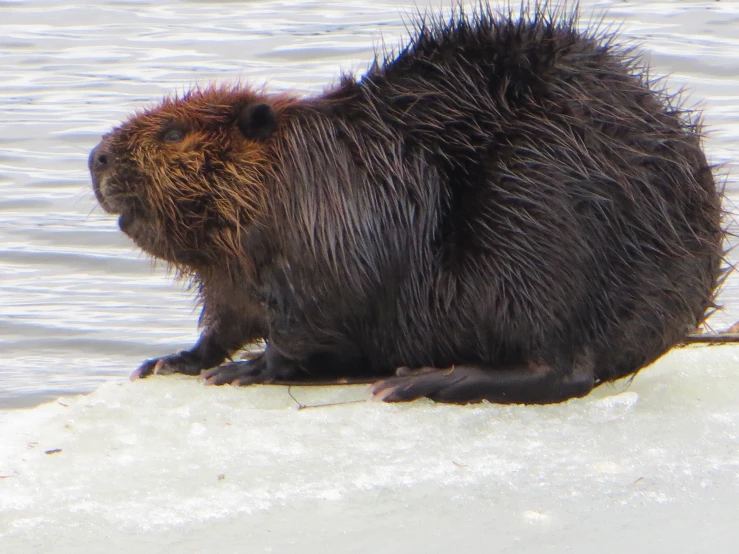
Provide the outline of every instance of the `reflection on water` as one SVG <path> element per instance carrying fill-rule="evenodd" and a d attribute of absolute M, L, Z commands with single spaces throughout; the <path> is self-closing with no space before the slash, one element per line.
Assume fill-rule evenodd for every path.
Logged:
<path fill-rule="evenodd" d="M 62 393 L 89 391 L 103 380 L 127 375 L 143 358 L 168 353 L 190 345 L 197 335 L 193 296 L 173 284 L 164 267 L 151 265 L 117 229 L 115 219 L 102 213 L 89 190 L 86 157 L 102 133 L 138 107 L 152 103 L 164 94 L 213 80 L 266 82 L 272 90 L 293 89 L 312 94 L 335 81 L 341 71 L 365 69 L 376 43 L 398 44 L 405 35 L 403 16 L 414 11 L 416 3 L 342 1 L 162 2 L 118 2 L 74 3 L 48 0 L 22 4 L 0 2 L 0 53 L 4 63 L 0 81 L 0 407 L 28 405 Z M 606 22 L 623 22 L 623 35 L 646 43 L 656 74 L 670 74 L 669 89 L 689 88 L 689 102 L 700 102 L 706 109 L 709 158 L 735 174 L 739 128 L 739 4 L 730 2 L 584 2 L 585 14 L 609 9 Z M 719 328 L 739 318 L 739 281 L 732 279 L 721 297 L 726 309 L 711 320 Z M 729 178 L 729 191 L 737 191 L 736 180 Z"/>

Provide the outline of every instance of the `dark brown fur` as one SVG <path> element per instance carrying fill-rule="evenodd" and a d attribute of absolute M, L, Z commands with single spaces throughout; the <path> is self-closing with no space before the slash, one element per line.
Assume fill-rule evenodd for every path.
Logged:
<path fill-rule="evenodd" d="M 208 381 L 241 383 L 383 377 L 373 390 L 378 398 L 399 401 L 425 395 L 443 401 L 553 402 L 588 393 L 594 385 L 634 373 L 658 358 L 705 319 L 721 276 L 722 242 L 720 195 L 701 147 L 697 119 L 651 83 L 641 62 L 602 31 L 578 32 L 575 17 L 536 6 L 520 17 L 496 13 L 484 4 L 472 16 L 459 11 L 449 20 L 421 20 L 410 44 L 395 56 L 387 56 L 358 81 L 349 75 L 321 96 L 305 99 L 269 95 L 247 87 L 213 87 L 194 91 L 138 114 L 106 136 L 89 158 L 95 193 L 106 211 L 120 214 L 120 227 L 144 250 L 196 279 L 203 303 L 203 334 L 194 349 L 145 363 L 135 374 L 209 371 Z M 268 350 L 255 360 L 219 365 L 246 343 L 265 338 Z"/>

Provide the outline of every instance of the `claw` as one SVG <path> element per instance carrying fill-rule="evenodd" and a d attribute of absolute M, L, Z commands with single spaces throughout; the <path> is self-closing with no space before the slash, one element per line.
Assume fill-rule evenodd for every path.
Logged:
<path fill-rule="evenodd" d="M 393 393 L 393 388 L 379 388 L 378 386 L 382 384 L 382 382 L 379 382 L 369 388 L 369 393 L 371 396 L 371 400 L 377 402 L 388 402 L 390 397 Z"/>
<path fill-rule="evenodd" d="M 159 374 L 161 369 L 164 367 L 165 360 L 163 359 L 159 359 L 155 365 L 153 369 L 152 374 Z"/>
<path fill-rule="evenodd" d="M 134 371 L 130 374 L 129 379 L 132 382 L 143 378 L 142 374 L 143 370 L 143 367 L 139 367 Z"/>
<path fill-rule="evenodd" d="M 134 381 L 145 378 L 152 374 L 153 370 L 155 367 L 154 360 L 146 360 L 141 366 L 131 373 L 130 378 L 129 376 L 130 381 Z"/>

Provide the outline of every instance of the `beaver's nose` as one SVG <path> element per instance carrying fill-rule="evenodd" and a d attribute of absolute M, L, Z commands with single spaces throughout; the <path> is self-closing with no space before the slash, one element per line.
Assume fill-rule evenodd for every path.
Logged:
<path fill-rule="evenodd" d="M 94 175 L 104 170 L 112 165 L 113 158 L 111 152 L 106 147 L 103 142 L 102 142 L 92 149 L 88 159 L 88 165 L 90 172 Z"/>

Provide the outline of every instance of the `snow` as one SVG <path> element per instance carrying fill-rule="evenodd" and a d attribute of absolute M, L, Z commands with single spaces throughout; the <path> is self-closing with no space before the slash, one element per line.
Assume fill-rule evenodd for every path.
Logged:
<path fill-rule="evenodd" d="M 736 526 L 739 491 L 739 409 L 736 373 L 739 346 L 697 346 L 674 351 L 630 381 L 603 386 L 587 397 L 551 406 L 444 405 L 425 400 L 399 406 L 368 401 L 365 387 L 206 387 L 197 379 L 176 376 L 108 382 L 90 395 L 67 397 L 30 409 L 0 411 L 0 552 L 294 552 L 573 552 L 734 552 L 739 533 Z"/>

